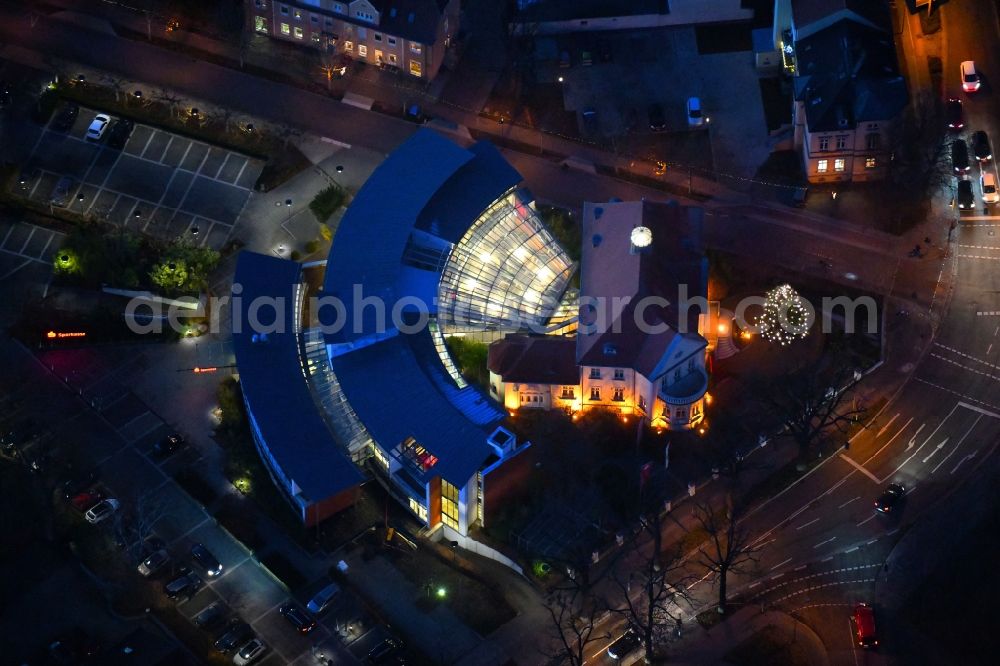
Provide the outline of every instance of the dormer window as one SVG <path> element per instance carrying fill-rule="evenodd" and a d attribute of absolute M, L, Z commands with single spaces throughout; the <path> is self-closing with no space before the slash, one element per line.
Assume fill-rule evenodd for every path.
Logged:
<path fill-rule="evenodd" d="M 613 356 L 617 354 L 617 349 L 615 345 L 611 344 L 605 344 L 603 348 L 603 354 L 607 356 Z"/>

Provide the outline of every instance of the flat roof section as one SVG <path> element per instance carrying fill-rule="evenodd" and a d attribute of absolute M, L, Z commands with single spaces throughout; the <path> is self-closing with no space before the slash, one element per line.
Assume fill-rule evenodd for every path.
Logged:
<path fill-rule="evenodd" d="M 243 394 L 267 448 L 283 475 L 299 487 L 307 501 L 314 502 L 333 496 L 362 482 L 364 477 L 335 440 L 321 416 L 302 369 L 294 319 L 296 290 L 300 280 L 301 267 L 297 262 L 245 251 L 239 255 L 233 284 L 242 285 L 238 307 L 239 326 L 234 325 L 233 342 Z M 256 317 L 261 327 L 277 329 L 263 336 L 251 329 L 249 315 L 256 298 L 276 299 L 283 307 L 259 307 Z"/>

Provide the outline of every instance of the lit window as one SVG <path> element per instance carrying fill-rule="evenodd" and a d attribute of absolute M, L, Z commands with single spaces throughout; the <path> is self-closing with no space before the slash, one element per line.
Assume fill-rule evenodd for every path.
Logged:
<path fill-rule="evenodd" d="M 345 41 L 344 43 L 344 47 L 345 51 L 353 51 L 353 42 L 349 41 Z"/>
<path fill-rule="evenodd" d="M 645 411 L 646 407 L 646 401 L 644 397 L 643 396 L 639 396 L 638 403 L 638 405 L 640 409 Z"/>
<path fill-rule="evenodd" d="M 876 157 L 867 157 L 865 161 L 865 168 L 869 169 L 876 168 Z"/>
<path fill-rule="evenodd" d="M 827 151 L 829 148 L 829 137 L 821 137 L 819 140 L 819 151 Z"/>
<path fill-rule="evenodd" d="M 614 388 L 612 400 L 615 401 L 624 401 L 624 388 Z"/>
<path fill-rule="evenodd" d="M 367 46 L 363 44 L 359 44 L 358 47 L 358 52 L 359 56 L 364 57 L 368 56 L 367 55 Z"/>
<path fill-rule="evenodd" d="M 398 61 L 397 55 L 389 53 L 391 54 L 388 54 L 388 60 L 390 64 L 396 65 Z"/>
<path fill-rule="evenodd" d="M 410 49 L 411 53 L 418 55 L 422 53 L 422 44 L 414 42 L 410 42 Z"/>
<path fill-rule="evenodd" d="M 372 445 L 371 448 L 374 457 L 383 468 L 388 469 L 389 467 L 389 461 L 378 446 Z"/>
<path fill-rule="evenodd" d="M 836 139 L 836 148 L 839 150 L 846 148 L 847 136 L 838 136 Z"/>
<path fill-rule="evenodd" d="M 311 34 L 311 38 L 313 42 L 318 43 L 321 41 L 321 37 L 320 33 L 316 32 L 312 32 Z"/>
<path fill-rule="evenodd" d="M 591 387 L 590 392 L 590 399 L 597 401 L 601 400 L 600 387 Z"/>
<path fill-rule="evenodd" d="M 287 23 L 282 23 L 281 26 L 281 33 L 285 35 L 289 35 L 290 33 L 290 25 Z"/>
<path fill-rule="evenodd" d="M 563 399 L 573 399 L 575 396 L 575 391 L 573 386 L 563 386 L 560 397 Z"/>
<path fill-rule="evenodd" d="M 838 158 L 834 160 L 834 170 L 837 172 L 843 172 L 845 169 L 845 160 L 842 158 Z"/>
<path fill-rule="evenodd" d="M 426 522 L 428 517 L 428 513 L 427 508 L 412 498 L 409 498 L 409 507 L 412 512 L 418 516 L 418 518 L 425 522 Z"/>
<path fill-rule="evenodd" d="M 459 513 L 458 509 L 459 495 L 458 489 L 453 485 L 444 479 L 441 479 L 441 506 L 442 520 L 444 524 L 456 530 L 459 530 Z"/>
<path fill-rule="evenodd" d="M 259 16 L 255 16 L 255 31 L 262 33 L 267 33 L 268 31 L 267 19 Z"/>
<path fill-rule="evenodd" d="M 294 29 L 294 35 L 296 39 L 303 39 L 304 35 L 303 29 L 300 27 L 296 26 Z"/>
<path fill-rule="evenodd" d="M 303 12 L 299 9 L 295 9 L 294 12 L 294 18 L 297 20 L 302 20 L 303 16 Z"/>
<path fill-rule="evenodd" d="M 255 6 L 258 8 L 262 9 L 266 9 L 267 7 L 267 0 L 255 0 Z"/>
<path fill-rule="evenodd" d="M 614 379 L 617 380 L 624 380 L 625 377 L 623 369 L 616 368 L 614 371 Z"/>
<path fill-rule="evenodd" d="M 828 170 L 828 160 L 822 159 L 817 161 L 817 172 L 822 173 L 826 173 Z"/>

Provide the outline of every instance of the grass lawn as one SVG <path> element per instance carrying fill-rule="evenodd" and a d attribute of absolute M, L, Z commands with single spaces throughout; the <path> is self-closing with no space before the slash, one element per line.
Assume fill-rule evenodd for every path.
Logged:
<path fill-rule="evenodd" d="M 809 662 L 809 654 L 804 645 L 794 641 L 792 636 L 772 625 L 768 625 L 732 649 L 725 657 L 725 662 L 737 666 L 770 666 L 774 664 L 780 664 L 784 666 L 807 666 Z"/>
<path fill-rule="evenodd" d="M 467 575 L 425 548 L 410 553 L 389 552 L 389 557 L 395 567 L 421 591 L 421 597 L 415 600 L 419 608 L 429 611 L 437 604 L 445 604 L 465 623 L 482 636 L 487 636 L 514 617 L 517 613 L 505 600 L 501 591 Z M 445 589 L 445 596 L 439 599 L 436 592 L 440 588 Z"/>

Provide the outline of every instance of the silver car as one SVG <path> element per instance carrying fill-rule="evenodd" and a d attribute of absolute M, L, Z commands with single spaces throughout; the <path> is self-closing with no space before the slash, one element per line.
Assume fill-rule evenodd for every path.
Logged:
<path fill-rule="evenodd" d="M 85 514 L 85 519 L 92 524 L 96 524 L 101 522 L 116 512 L 120 505 L 119 501 L 115 499 L 110 498 L 101 501 L 90 509 Z"/>

